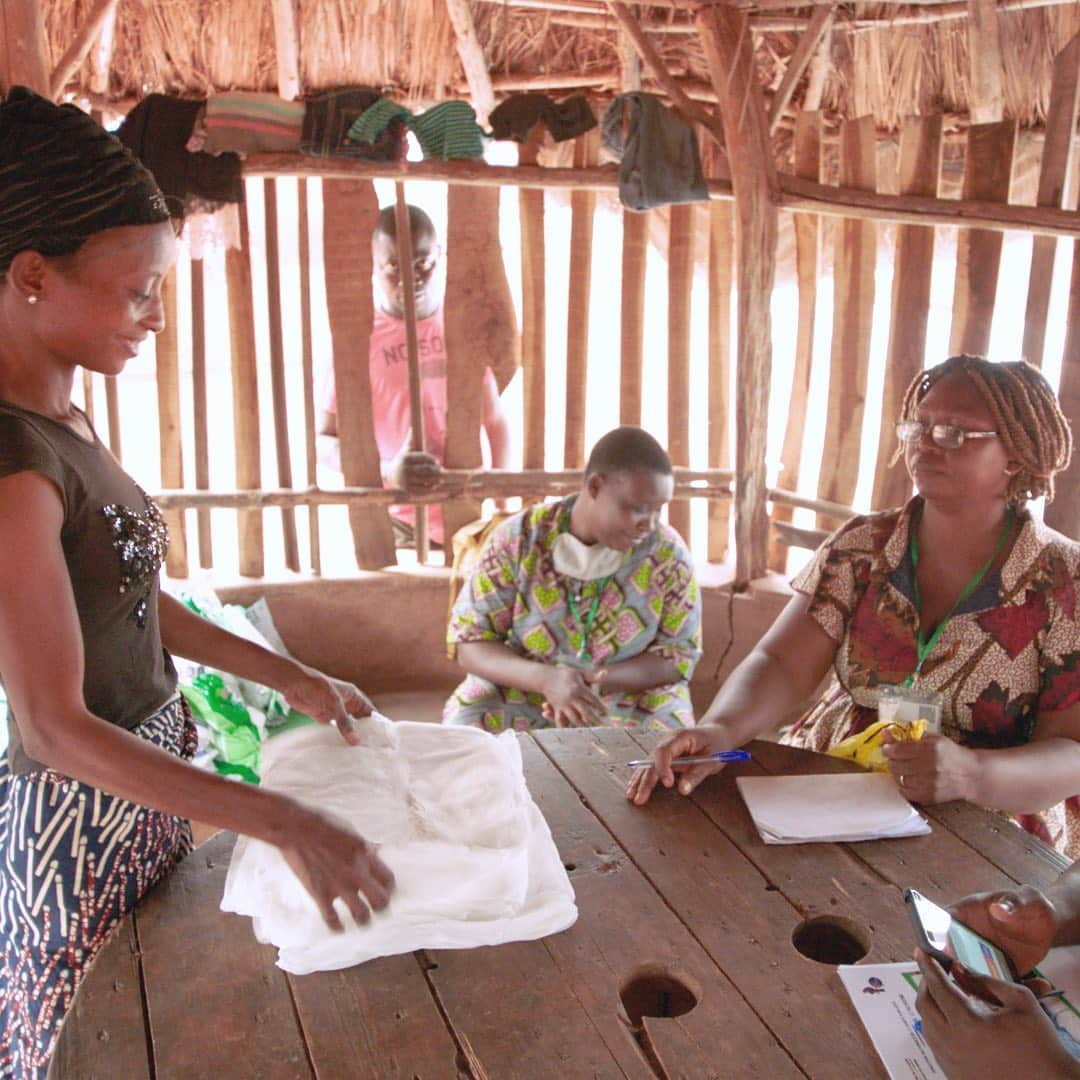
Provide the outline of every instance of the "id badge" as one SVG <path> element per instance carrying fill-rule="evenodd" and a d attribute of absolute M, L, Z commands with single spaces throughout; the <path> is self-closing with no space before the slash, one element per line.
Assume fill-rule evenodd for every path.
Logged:
<path fill-rule="evenodd" d="M 942 695 L 937 691 L 912 687 L 884 686 L 879 689 L 878 712 L 879 720 L 906 725 L 910 725 L 920 719 L 925 721 L 927 733 L 940 734 L 943 703 Z"/>

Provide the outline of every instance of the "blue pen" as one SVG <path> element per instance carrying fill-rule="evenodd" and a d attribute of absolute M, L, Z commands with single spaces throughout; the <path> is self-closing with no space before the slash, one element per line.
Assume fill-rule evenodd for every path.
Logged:
<path fill-rule="evenodd" d="M 916 1035 L 922 1035 L 922 1023 L 921 1019 L 915 1019 L 913 1026 L 913 1030 Z"/>
<path fill-rule="evenodd" d="M 740 749 L 736 750 L 719 751 L 711 755 L 676 758 L 672 760 L 671 766 L 679 766 L 710 763 L 730 763 L 750 760 L 751 756 L 749 752 Z M 650 759 L 627 761 L 627 766 L 633 768 L 649 767 L 654 763 Z"/>

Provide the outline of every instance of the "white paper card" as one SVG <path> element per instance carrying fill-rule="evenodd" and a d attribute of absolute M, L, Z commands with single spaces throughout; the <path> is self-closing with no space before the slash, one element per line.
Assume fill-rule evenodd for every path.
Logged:
<path fill-rule="evenodd" d="M 927 834 L 931 831 L 928 823 L 902 796 L 890 776 L 881 772 L 789 776 L 739 777 L 736 782 L 760 835 L 766 843 L 846 842 Z"/>

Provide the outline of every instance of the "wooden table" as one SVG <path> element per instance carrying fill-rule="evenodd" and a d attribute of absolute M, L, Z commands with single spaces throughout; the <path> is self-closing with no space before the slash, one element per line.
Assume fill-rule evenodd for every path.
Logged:
<path fill-rule="evenodd" d="M 579 919 L 571 929 L 547 939 L 473 950 L 428 952 L 380 959 L 348 970 L 293 977 L 274 967 L 275 950 L 255 942 L 249 920 L 218 911 L 234 837 L 222 834 L 199 849 L 126 920 L 87 978 L 63 1031 L 53 1073 L 64 1078 L 351 1077 L 864 1077 L 885 1075 L 832 966 L 809 959 L 793 947 L 793 934 L 806 920 L 818 920 L 819 941 L 863 937 L 869 962 L 908 959 L 914 945 L 900 891 L 910 885 L 937 899 L 1025 881 L 1045 886 L 1056 877 L 1065 860 L 1001 818 L 961 803 L 932 808 L 930 836 L 846 845 L 765 846 L 757 836 L 733 781 L 738 774 L 832 772 L 850 767 L 833 759 L 764 742 L 753 744 L 754 761 L 727 769 L 689 799 L 663 792 L 642 810 L 625 802 L 626 763 L 652 742 L 614 730 L 552 730 L 521 738 L 528 786 L 549 823 L 576 891 Z"/>

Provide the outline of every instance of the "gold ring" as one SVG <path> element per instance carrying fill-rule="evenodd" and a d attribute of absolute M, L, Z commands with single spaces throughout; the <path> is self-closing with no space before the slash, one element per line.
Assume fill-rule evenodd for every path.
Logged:
<path fill-rule="evenodd" d="M 902 788 L 906 783 L 904 774 L 899 774 L 899 783 Z"/>

